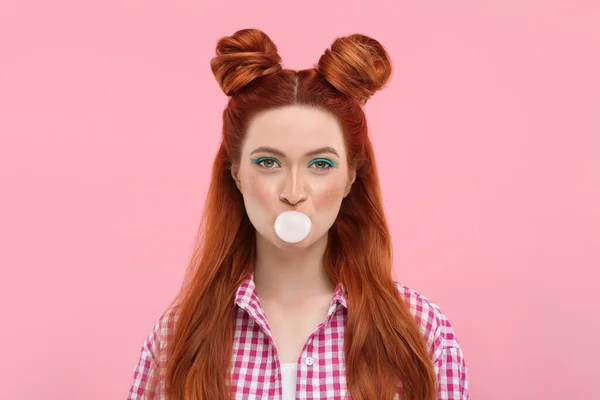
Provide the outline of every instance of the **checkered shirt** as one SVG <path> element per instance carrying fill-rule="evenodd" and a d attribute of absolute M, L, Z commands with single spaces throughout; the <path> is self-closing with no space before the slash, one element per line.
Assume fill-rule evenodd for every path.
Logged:
<path fill-rule="evenodd" d="M 231 383 L 236 400 L 249 399 L 267 399 L 282 400 L 282 381 L 280 365 L 268 323 L 255 292 L 254 277 L 251 272 L 243 281 L 236 293 L 235 302 L 237 310 L 233 340 Z M 338 285 L 334 293 L 328 313 L 325 319 L 307 339 L 297 364 L 296 399 L 352 399 L 347 392 L 344 357 L 344 332 L 347 320 L 347 305 L 342 285 Z M 468 400 L 467 370 L 463 354 L 449 321 L 436 304 L 414 290 L 395 282 L 397 288 L 417 321 L 434 365 L 438 383 L 437 400 Z M 160 380 L 156 391 L 151 394 L 146 386 L 158 371 L 162 377 L 166 369 L 166 349 L 177 319 L 178 303 L 159 316 L 141 348 L 141 354 L 133 372 L 133 381 L 129 390 L 128 400 L 143 399 L 166 400 L 164 379 Z"/>

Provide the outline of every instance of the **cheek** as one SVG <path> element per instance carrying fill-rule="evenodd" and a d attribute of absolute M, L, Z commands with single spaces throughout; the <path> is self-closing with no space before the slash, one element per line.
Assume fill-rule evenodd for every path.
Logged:
<path fill-rule="evenodd" d="M 246 190 L 245 192 L 251 201 L 264 208 L 268 208 L 269 204 L 271 203 L 273 198 L 274 188 L 269 185 L 263 177 L 252 174 L 249 174 L 247 181 Z"/>
<path fill-rule="evenodd" d="M 345 184 L 343 183 L 339 183 L 326 186 L 319 190 L 313 193 L 313 204 L 316 210 L 320 210 L 319 209 L 323 210 L 331 207 L 337 208 L 342 201 L 345 188 Z"/>

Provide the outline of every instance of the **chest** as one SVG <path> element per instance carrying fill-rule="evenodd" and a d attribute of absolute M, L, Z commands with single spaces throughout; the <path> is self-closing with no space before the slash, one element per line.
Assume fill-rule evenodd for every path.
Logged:
<path fill-rule="evenodd" d="M 306 343 L 313 332 L 318 329 L 321 324 L 323 324 L 327 316 L 329 308 L 329 304 L 324 302 L 295 307 L 291 306 L 283 306 L 265 302 L 262 307 L 278 356 L 280 363 L 296 363 L 299 358 Z"/>
<path fill-rule="evenodd" d="M 282 375 L 281 364 L 291 362 L 297 363 L 296 384 L 296 393 L 302 393 L 305 398 L 342 400 L 346 394 L 346 385 L 344 345 L 344 334 L 347 321 L 347 309 L 338 303 L 333 309 L 321 311 L 293 310 L 289 309 L 285 312 L 272 308 L 250 307 L 246 309 L 239 308 L 236 312 L 233 342 L 231 381 L 236 400 L 265 398 L 280 400 L 282 392 Z"/>

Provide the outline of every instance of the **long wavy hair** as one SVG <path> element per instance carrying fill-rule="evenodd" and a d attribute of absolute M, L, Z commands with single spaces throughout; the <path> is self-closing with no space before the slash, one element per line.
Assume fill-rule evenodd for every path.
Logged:
<path fill-rule="evenodd" d="M 434 400 L 437 388 L 434 368 L 419 327 L 393 281 L 391 240 L 383 209 L 378 176 L 364 112 L 362 107 L 371 96 L 385 85 L 391 74 L 391 62 L 385 49 L 378 41 L 360 34 L 337 38 L 313 68 L 297 71 L 283 68 L 276 46 L 265 33 L 257 29 L 243 29 L 218 41 L 215 55 L 210 64 L 216 80 L 229 99 L 223 114 L 222 141 L 213 165 L 211 181 L 194 249 L 181 290 L 171 305 L 178 306 L 178 316 L 169 344 L 165 377 L 168 398 L 190 400 L 232 399 L 229 376 L 232 353 L 232 323 L 235 312 L 234 296 L 245 275 L 254 270 L 255 230 L 246 213 L 243 199 L 230 173 L 238 166 L 246 127 L 253 116 L 268 109 L 291 105 L 316 107 L 336 117 L 341 124 L 347 151 L 348 165 L 357 172 L 350 194 L 343 199 L 339 213 L 329 232 L 323 263 L 331 282 L 343 284 L 347 294 L 348 316 L 345 338 L 346 377 L 348 393 L 355 399 L 375 400 L 392 399 L 398 393 L 404 400 Z"/>

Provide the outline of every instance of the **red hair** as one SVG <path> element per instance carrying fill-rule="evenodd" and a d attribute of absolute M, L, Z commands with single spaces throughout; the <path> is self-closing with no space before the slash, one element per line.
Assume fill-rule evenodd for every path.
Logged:
<path fill-rule="evenodd" d="M 341 282 L 347 291 L 348 313 L 345 342 L 346 377 L 348 392 L 355 399 L 391 399 L 399 392 L 405 400 L 434 400 L 436 395 L 436 376 L 422 334 L 406 303 L 402 299 L 392 277 L 392 250 L 390 236 L 383 209 L 378 176 L 363 106 L 371 95 L 384 86 L 391 74 L 391 65 L 387 52 L 378 41 L 360 34 L 337 38 L 313 68 L 297 71 L 282 68 L 276 46 L 265 33 L 256 29 L 244 29 L 218 41 L 216 55 L 211 61 L 212 71 L 229 100 L 223 115 L 222 141 L 213 165 L 212 177 L 194 250 L 181 291 L 172 304 L 178 303 L 178 317 L 169 346 L 165 378 L 169 398 L 190 400 L 231 398 L 228 376 L 232 354 L 232 319 L 235 311 L 234 296 L 244 276 L 253 270 L 255 251 L 255 230 L 246 213 L 242 197 L 230 173 L 238 167 L 246 127 L 252 116 L 268 109 L 290 105 L 317 107 L 330 113 L 338 119 L 343 129 L 349 167 L 356 171 L 356 178 L 350 193 L 344 198 L 337 218 L 330 230 L 323 260 L 328 277 L 336 284 Z"/>

